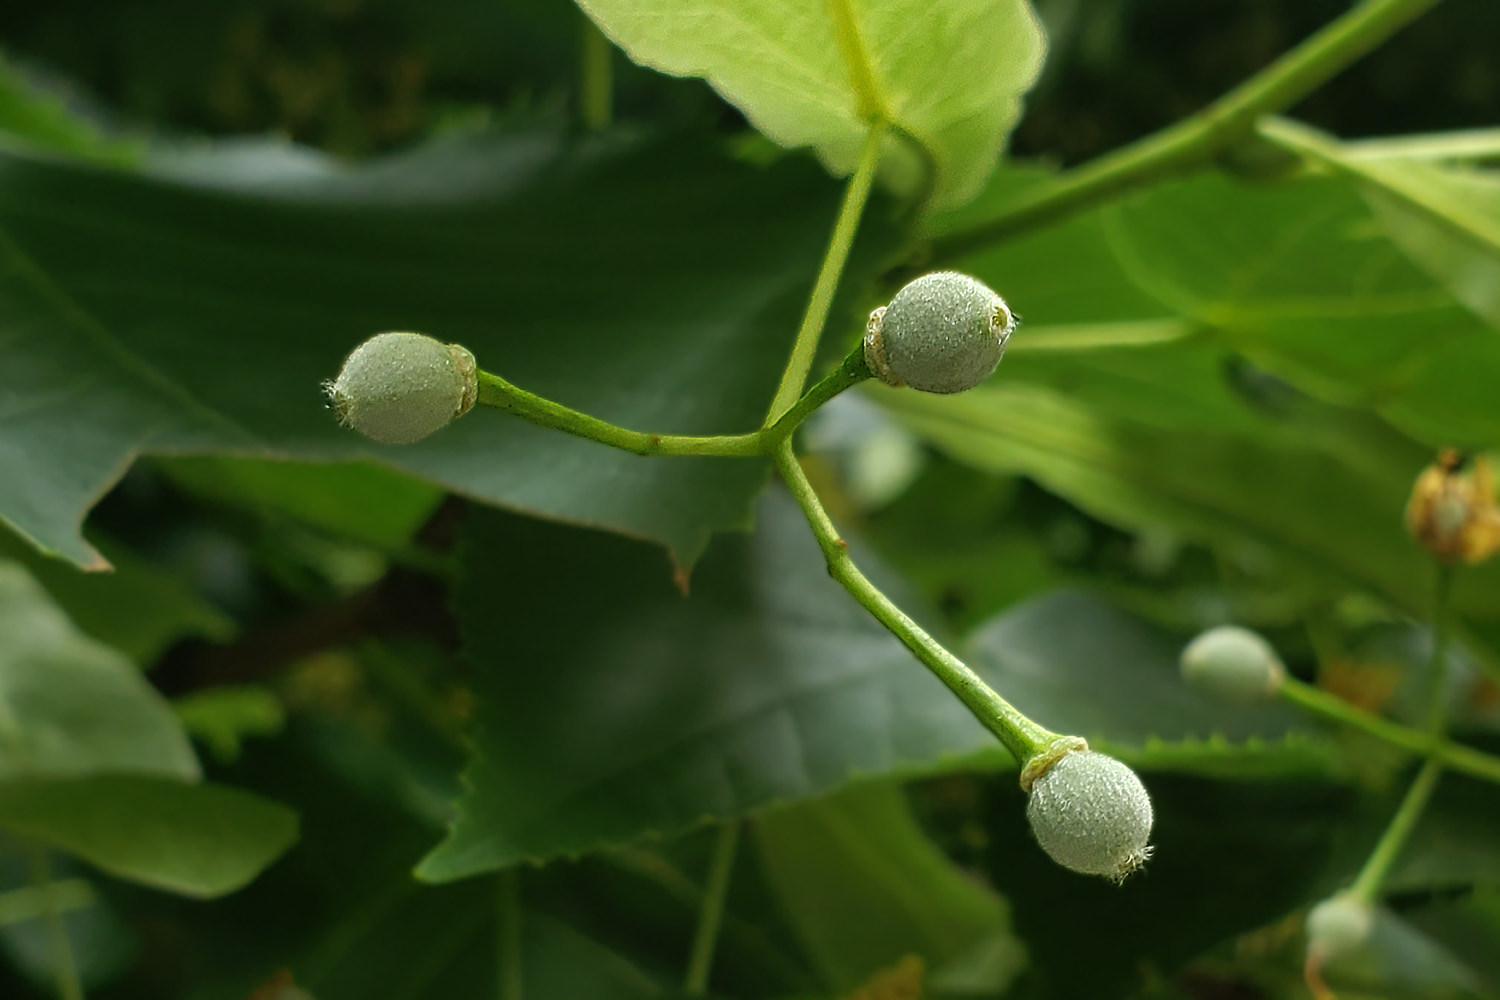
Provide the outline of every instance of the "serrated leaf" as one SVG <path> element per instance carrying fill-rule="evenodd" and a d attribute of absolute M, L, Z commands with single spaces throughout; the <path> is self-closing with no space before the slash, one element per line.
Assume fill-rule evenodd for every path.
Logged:
<path fill-rule="evenodd" d="M 131 772 L 190 780 L 199 777 L 198 764 L 186 737 L 167 703 L 124 655 L 79 633 L 34 580 L 17 563 L 0 561 L 0 784 L 19 780 Z"/>
<path fill-rule="evenodd" d="M 921 146 L 937 207 L 961 203 L 974 195 L 993 168 L 1007 136 L 1021 115 L 1020 99 L 1040 71 L 1045 46 L 1040 23 L 1025 0 L 935 0 L 920 7 L 893 0 L 835 0 L 829 3 L 765 0 L 579 0 L 590 17 L 636 61 L 674 75 L 703 77 L 768 137 L 787 147 L 812 146 L 835 174 L 852 172 L 870 122 L 879 117 Z"/>
<path fill-rule="evenodd" d="M 466 533 L 466 575 L 456 603 L 476 677 L 475 756 L 450 836 L 420 866 L 421 877 L 445 881 L 530 860 L 541 860 L 651 835 L 674 836 L 713 818 L 734 818 L 768 805 L 823 794 L 860 777 L 933 768 L 947 759 L 997 747 L 957 700 L 832 580 L 802 517 L 786 496 L 775 492 L 763 500 L 754 537 L 723 536 L 693 577 L 690 597 L 675 591 L 660 570 L 660 555 L 625 541 L 483 513 L 474 517 Z"/>
<path fill-rule="evenodd" d="M 213 150 L 129 174 L 0 153 L 0 392 L 10 417 L 0 448 L 0 515 L 33 541 L 83 564 L 99 565 L 77 530 L 86 510 L 140 452 L 230 453 L 305 460 L 374 459 L 488 503 L 659 541 L 689 565 L 715 530 L 742 528 L 768 472 L 759 460 L 685 459 L 648 461 L 482 408 L 419 445 L 377 446 L 336 425 L 318 389 L 352 347 L 379 329 L 417 329 L 469 346 L 484 366 L 525 387 L 625 425 L 666 432 L 734 433 L 755 428 L 769 399 L 836 212 L 837 190 L 811 163 L 791 159 L 763 169 L 731 161 L 700 136 L 653 142 L 562 136 L 533 131 L 454 138 L 349 171 L 289 149 Z M 857 252 L 848 287 L 859 287 L 874 258 Z M 877 213 L 863 229 L 877 247 L 886 238 Z"/>
<path fill-rule="evenodd" d="M 899 786 L 882 784 L 857 787 L 821 800 L 765 814 L 754 826 L 755 842 L 768 879 L 830 989 L 841 996 L 909 955 L 918 956 L 929 971 L 988 947 L 994 962 L 985 992 L 1000 992 L 1025 962 L 1019 945 L 1008 933 L 1008 909 L 1000 898 L 959 871 L 916 824 Z"/>
<path fill-rule="evenodd" d="M 1027 601 L 978 628 L 964 645 L 971 663 L 1018 708 L 1053 730 L 1149 754 L 1165 740 L 1179 744 L 1179 752 L 1187 753 L 1189 737 L 1201 741 L 1206 755 L 1219 753 L 1215 746 L 1221 739 L 1241 744 L 1253 738 L 1280 741 L 1292 732 L 1310 732 L 1301 714 L 1280 703 L 1235 706 L 1215 699 L 1182 681 L 1177 661 L 1184 641 L 1083 591 L 1059 591 Z"/>
<path fill-rule="evenodd" d="M 158 778 L 113 776 L 0 784 L 0 829 L 69 852 L 118 877 L 190 896 L 209 897 L 225 894 L 243 886 L 290 846 L 297 838 L 297 815 L 281 805 L 240 790 L 213 784 L 187 784 Z"/>

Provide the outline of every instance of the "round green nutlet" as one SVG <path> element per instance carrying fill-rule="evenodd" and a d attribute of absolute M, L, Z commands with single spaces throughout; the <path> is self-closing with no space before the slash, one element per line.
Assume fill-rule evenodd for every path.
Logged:
<path fill-rule="evenodd" d="M 1309 912 L 1306 923 L 1309 951 L 1325 959 L 1333 958 L 1355 950 L 1370 936 L 1374 922 L 1374 910 L 1370 904 L 1346 892 L 1341 892 L 1319 903 Z"/>
<path fill-rule="evenodd" d="M 1257 701 L 1273 695 L 1283 683 L 1286 671 L 1272 646 L 1257 633 L 1237 626 L 1220 626 L 1202 633 L 1183 649 L 1180 663 L 1182 675 L 1187 682 L 1219 698 L 1242 703 Z"/>
<path fill-rule="evenodd" d="M 864 342 L 865 361 L 873 374 L 888 384 L 937 393 L 953 393 L 972 388 L 996 370 L 1017 320 L 1002 298 L 977 279 L 954 272 L 937 272 L 920 277 L 901 288 L 888 305 L 872 312 Z"/>
<path fill-rule="evenodd" d="M 1149 795 L 1133 770 L 1108 755 L 1088 750 L 1067 751 L 1032 783 L 1026 815 L 1039 844 L 1054 861 L 1070 870 L 1121 881 L 1143 866 L 1153 851 L 1148 842 L 1154 816 Z"/>
<path fill-rule="evenodd" d="M 465 414 L 473 405 L 478 395 L 477 364 L 469 350 L 418 333 L 388 332 L 375 335 L 358 346 L 345 361 L 336 379 L 325 383 L 325 389 L 343 424 L 380 443 L 403 444 L 421 440 Z"/>

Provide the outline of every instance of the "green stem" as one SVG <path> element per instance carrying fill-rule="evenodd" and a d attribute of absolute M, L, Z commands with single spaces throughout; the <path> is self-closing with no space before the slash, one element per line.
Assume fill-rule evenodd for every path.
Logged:
<path fill-rule="evenodd" d="M 1443 762 L 1436 756 L 1427 760 L 1409 789 L 1401 805 L 1356 879 L 1350 891 L 1353 896 L 1366 903 L 1374 902 L 1387 873 L 1424 810 L 1444 767 Z"/>
<path fill-rule="evenodd" d="M 740 832 L 740 823 L 730 821 L 719 828 L 701 906 L 690 958 L 684 981 L 684 994 L 691 996 L 702 996 L 706 991 L 722 920 Z"/>
<path fill-rule="evenodd" d="M 612 120 L 612 45 L 594 23 L 585 16 L 581 81 L 581 117 L 586 128 L 596 131 L 608 128 Z"/>
<path fill-rule="evenodd" d="M 778 470 L 807 519 L 827 562 L 830 575 L 928 667 L 968 708 L 983 725 L 994 734 L 1021 766 L 1059 737 L 1025 716 L 984 682 L 979 676 L 926 632 L 892 602 L 855 566 L 847 549 L 793 453 L 789 442 L 785 442 L 774 452 Z"/>
<path fill-rule="evenodd" d="M 1428 733 L 1390 721 L 1357 708 L 1339 698 L 1287 677 L 1279 691 L 1286 700 L 1314 713 L 1416 754 L 1433 756 L 1451 770 L 1500 784 L 1500 758 L 1446 739 L 1435 740 Z"/>
<path fill-rule="evenodd" d="M 801 395 L 815 358 L 817 346 L 872 186 L 886 129 L 884 122 L 876 121 L 869 126 L 856 170 L 849 181 L 835 226 L 787 364 L 765 420 L 765 426 L 773 426 Z"/>
<path fill-rule="evenodd" d="M 1350 893 L 1368 903 L 1375 900 L 1390 868 L 1397 858 L 1424 811 L 1446 765 L 1437 748 L 1443 737 L 1445 722 L 1445 686 L 1447 663 L 1448 622 L 1452 577 L 1452 568 L 1439 565 L 1432 623 L 1433 643 L 1429 673 L 1429 686 L 1426 719 L 1429 756 L 1405 796 L 1401 805 L 1356 879 Z"/>
<path fill-rule="evenodd" d="M 502 873 L 498 878 L 499 890 L 498 991 L 500 1000 L 523 1000 L 522 943 L 522 906 L 518 872 L 513 868 Z"/>
<path fill-rule="evenodd" d="M 1131 190 L 1207 165 L 1219 154 L 1248 135 L 1259 117 L 1289 108 L 1433 6 L 1439 0 L 1366 0 L 1197 114 L 1058 176 L 1054 181 L 1022 195 L 993 218 L 943 236 L 934 243 L 934 261 L 940 263 L 959 258 L 979 248 L 1057 220 Z"/>
<path fill-rule="evenodd" d="M 626 429 L 580 412 L 517 387 L 495 374 L 479 371 L 478 403 L 507 411 L 530 422 L 641 455 L 714 456 L 742 457 L 770 455 L 812 412 L 843 391 L 871 377 L 863 357 L 862 347 L 857 347 L 842 363 L 817 383 L 773 425 L 745 434 L 712 436 L 667 435 Z"/>
<path fill-rule="evenodd" d="M 60 1000 L 83 1000 L 84 994 L 73 951 L 61 910 L 54 895 L 50 869 L 50 861 L 46 848 L 36 845 L 30 851 L 30 880 L 32 888 L 42 895 L 44 902 L 44 915 L 47 928 L 50 959 L 55 979 L 56 993 Z"/>

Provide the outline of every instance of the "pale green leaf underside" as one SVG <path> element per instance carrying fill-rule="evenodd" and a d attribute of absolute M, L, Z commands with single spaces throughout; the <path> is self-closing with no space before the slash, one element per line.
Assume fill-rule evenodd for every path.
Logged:
<path fill-rule="evenodd" d="M 918 5 L 895 0 L 579 0 L 585 10 L 635 61 L 673 75 L 702 77 L 745 114 L 762 133 L 786 147 L 812 146 L 834 174 L 851 173 L 873 114 L 918 142 L 932 171 L 934 206 L 954 205 L 973 197 L 988 176 L 1021 112 L 1020 98 L 1039 73 L 1046 45 L 1037 17 L 1025 0 L 938 0 Z"/>

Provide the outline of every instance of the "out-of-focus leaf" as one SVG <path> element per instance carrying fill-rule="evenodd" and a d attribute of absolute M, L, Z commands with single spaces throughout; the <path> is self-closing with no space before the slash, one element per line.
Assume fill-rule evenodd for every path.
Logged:
<path fill-rule="evenodd" d="M 174 642 L 183 637 L 199 636 L 219 641 L 230 639 L 236 628 L 232 619 L 188 587 L 183 581 L 118 544 L 112 544 L 96 537 L 94 542 L 107 556 L 114 570 L 108 573 L 85 573 L 72 565 L 43 555 L 9 531 L 0 526 L 0 558 L 18 561 L 83 632 L 122 652 L 140 664 L 150 665 Z"/>
<path fill-rule="evenodd" d="M 120 653 L 81 634 L 19 564 L 0 561 L 0 781 L 115 773 L 138 773 L 186 779 L 199 777 L 198 764 L 188 741 L 166 701 L 144 679 L 139 670 Z"/>
<path fill-rule="evenodd" d="M 762 169 L 733 161 L 699 136 L 650 142 L 532 132 L 449 138 L 398 157 L 346 171 L 288 150 L 216 151 L 129 175 L 18 155 L 0 156 L 0 306 L 8 324 L 0 346 L 0 397 L 6 406 L 7 432 L 0 442 L 0 515 L 33 541 L 83 564 L 100 565 L 77 531 L 84 511 L 139 452 L 232 453 L 307 460 L 376 459 L 483 501 L 662 542 L 689 565 L 715 530 L 744 527 L 767 474 L 764 462 L 745 459 L 645 460 L 482 408 L 417 446 L 377 446 L 336 425 L 318 389 L 352 347 L 379 329 L 416 329 L 469 346 L 484 365 L 518 384 L 619 423 L 662 432 L 738 432 L 756 427 L 769 399 L 836 211 L 837 189 L 813 164 L 793 158 Z M 850 287 L 860 289 L 888 232 L 875 212 L 864 230 L 872 250 L 856 254 Z"/>
<path fill-rule="evenodd" d="M 1379 907 L 1371 934 L 1357 950 L 1330 960 L 1321 971 L 1326 982 L 1338 995 L 1359 996 L 1364 994 L 1431 998 L 1435 1000 L 1474 1000 L 1492 995 L 1484 987 L 1482 977 L 1439 943 L 1393 912 Z"/>
<path fill-rule="evenodd" d="M 823 794 L 859 777 L 932 768 L 944 759 L 998 747 L 956 699 L 831 579 L 800 514 L 779 492 L 762 503 L 754 537 L 725 536 L 695 574 L 688 597 L 675 592 L 660 572 L 660 555 L 625 541 L 488 514 L 474 516 L 466 533 L 466 577 L 456 603 L 476 676 L 475 755 L 449 838 L 420 865 L 421 876 L 442 881 L 652 835 L 673 836 L 713 818 L 730 819 L 768 805 Z"/>
<path fill-rule="evenodd" d="M 271 863 L 297 839 L 297 816 L 291 810 L 255 795 L 229 787 L 141 777 L 113 776 L 0 784 L 0 829 L 69 852 L 116 876 L 186 895 L 212 898 L 240 888 Z"/>
<path fill-rule="evenodd" d="M 1220 432 L 1191 426 L 1170 430 L 1100 414 L 1084 402 L 1038 386 L 999 384 L 946 400 L 895 391 L 880 396 L 913 427 L 954 457 L 991 471 L 1026 474 L 1098 518 L 1133 530 L 1166 524 L 1195 541 L 1250 540 L 1269 545 L 1310 572 L 1363 586 L 1415 612 L 1428 607 L 1432 585 L 1431 561 L 1404 535 L 1402 514 L 1411 482 L 1428 457 L 1425 452 L 1377 425 L 1356 420 L 1314 423 L 1302 428 L 1300 443 L 1292 437 L 1297 424 L 1259 435 Z M 1495 573 L 1484 569 L 1463 582 L 1458 599 L 1468 612 L 1493 616 Z"/>
<path fill-rule="evenodd" d="M 247 737 L 273 735 L 281 731 L 285 721 L 285 712 L 279 699 L 266 688 L 254 686 L 211 687 L 185 696 L 173 702 L 173 709 L 187 732 L 206 743 L 220 761 L 231 761 L 239 755 L 242 742 Z"/>
<path fill-rule="evenodd" d="M 999 951 L 986 992 L 1000 993 L 1024 962 L 1020 946 L 1008 933 L 1009 917 L 1004 901 L 958 870 L 927 837 L 913 819 L 899 785 L 875 784 L 854 788 L 825 799 L 766 814 L 755 825 L 756 844 L 768 878 L 830 989 L 841 996 L 908 955 L 919 956 L 930 971 L 982 948 Z"/>
<path fill-rule="evenodd" d="M 217 503 L 262 513 L 275 512 L 331 535 L 366 543 L 382 550 L 403 547 L 442 500 L 443 492 L 428 483 L 374 463 L 311 464 L 213 456 L 159 459 L 158 464 L 178 486 Z"/>
<path fill-rule="evenodd" d="M 935 0 L 919 8 L 894 0 L 838 0 L 829 4 L 779 0 L 580 0 L 581 7 L 636 61 L 671 74 L 703 77 L 772 140 L 789 147 L 812 146 L 836 174 L 851 172 L 871 119 L 882 118 L 921 146 L 938 206 L 961 203 L 974 195 L 993 168 L 1006 137 L 1021 115 L 1021 97 L 1040 71 L 1045 45 L 1040 23 L 1026 0 Z"/>
<path fill-rule="evenodd" d="M 8 137 L 46 148 L 115 165 L 127 165 L 139 159 L 139 150 L 127 144 L 114 141 L 103 136 L 98 129 L 69 110 L 62 95 L 46 93 L 0 53 L 0 137 Z"/>
<path fill-rule="evenodd" d="M 1500 331 L 1500 173 L 1406 160 L 1376 159 L 1349 155 L 1355 151 L 1292 123 L 1267 122 L 1261 133 L 1354 179 L 1373 208 L 1387 235 L 1429 276 Z"/>

